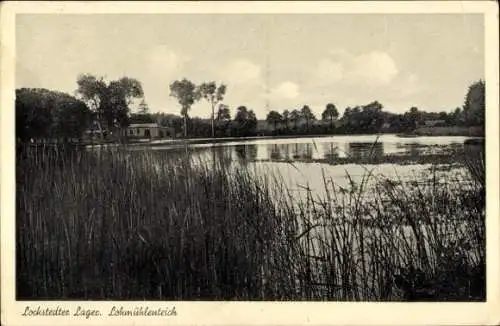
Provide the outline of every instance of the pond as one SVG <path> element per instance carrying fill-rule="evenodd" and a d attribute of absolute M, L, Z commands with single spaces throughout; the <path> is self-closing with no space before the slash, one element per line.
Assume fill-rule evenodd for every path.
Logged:
<path fill-rule="evenodd" d="M 210 162 L 214 159 L 218 162 L 223 162 L 226 166 L 243 167 L 256 176 L 270 176 L 275 181 L 285 185 L 288 190 L 303 193 L 304 187 L 308 187 L 314 194 L 323 195 L 325 180 L 333 181 L 336 185 L 345 186 L 362 182 L 370 174 L 369 182 L 385 179 L 425 182 L 431 178 L 445 180 L 451 178 L 465 178 L 461 159 L 463 155 L 464 143 L 470 137 L 450 136 L 405 138 L 394 135 L 340 135 L 336 136 L 275 139 L 260 139 L 209 144 L 193 144 L 186 147 L 182 145 L 153 145 L 147 149 L 170 156 L 183 155 L 187 152 L 193 162 Z"/>

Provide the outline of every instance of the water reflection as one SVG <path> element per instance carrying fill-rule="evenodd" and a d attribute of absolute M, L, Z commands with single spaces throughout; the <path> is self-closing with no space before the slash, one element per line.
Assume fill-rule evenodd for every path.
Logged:
<path fill-rule="evenodd" d="M 311 160 L 313 156 L 313 145 L 310 143 L 295 143 L 293 147 L 292 157 L 295 159 L 307 160 Z"/>
<path fill-rule="evenodd" d="M 332 143 L 324 143 L 323 146 L 323 155 L 324 159 L 331 163 L 338 161 L 339 157 L 339 148 L 337 143 L 330 142 Z"/>
<path fill-rule="evenodd" d="M 414 143 L 397 143 L 396 146 L 397 148 L 402 150 L 401 154 L 405 155 L 416 156 L 423 154 L 423 150 L 426 146 L 416 142 L 412 142 Z"/>
<path fill-rule="evenodd" d="M 268 155 L 271 160 L 280 160 L 285 159 L 285 155 L 281 152 L 283 152 L 283 149 L 285 149 L 284 153 L 285 152 L 286 153 L 286 148 L 283 148 L 281 147 L 286 147 L 282 145 L 284 144 L 268 144 L 267 147 Z"/>
<path fill-rule="evenodd" d="M 296 160 L 307 161 L 313 159 L 313 151 L 314 153 L 313 145 L 309 143 L 294 143 L 292 144 L 268 144 L 267 147 L 268 159 L 272 161 L 283 161 Z"/>
<path fill-rule="evenodd" d="M 236 156 L 239 162 L 245 164 L 249 162 L 256 161 L 257 159 L 257 145 L 253 144 L 246 144 L 244 145 L 238 145 L 234 146 L 234 150 L 236 154 Z"/>
<path fill-rule="evenodd" d="M 384 156 L 384 147 L 383 143 L 364 143 L 358 142 L 360 143 L 348 143 L 347 150 L 347 156 L 352 160 L 362 163 L 370 163 L 378 161 Z"/>
<path fill-rule="evenodd" d="M 392 162 L 413 161 L 425 158 L 432 154 L 445 154 L 447 150 L 450 150 L 453 144 L 449 145 L 432 145 L 415 142 L 409 143 L 398 143 L 386 144 L 382 142 L 373 143 L 365 142 L 352 142 L 340 143 L 336 142 L 304 143 L 294 142 L 296 143 L 282 143 L 234 145 L 230 147 L 236 154 L 237 159 L 244 162 L 257 161 L 290 162 L 288 161 L 307 162 L 325 162 L 331 164 L 345 164 L 356 163 L 375 164 L 387 162 Z"/>
<path fill-rule="evenodd" d="M 388 135 L 383 135 L 375 143 L 376 138 L 365 136 L 358 136 L 346 137 L 336 136 L 328 138 L 307 139 L 303 138 L 263 140 L 254 141 L 222 143 L 213 147 L 209 146 L 193 145 L 188 148 L 189 156 L 194 158 L 213 159 L 227 166 L 235 162 L 245 163 L 258 161 L 287 162 L 293 161 L 300 162 L 314 162 L 340 165 L 361 163 L 368 164 L 392 163 L 397 164 L 425 164 L 434 163 L 443 164 L 456 160 L 455 156 L 464 150 L 464 145 L 460 138 L 454 137 L 443 138 L 431 137 L 421 137 L 417 139 L 404 139 Z M 169 148 L 169 154 L 179 150 L 185 156 L 186 148 Z"/>

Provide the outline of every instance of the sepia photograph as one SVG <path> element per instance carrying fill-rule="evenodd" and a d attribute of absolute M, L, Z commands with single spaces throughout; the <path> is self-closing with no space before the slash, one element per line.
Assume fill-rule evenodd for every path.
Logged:
<path fill-rule="evenodd" d="M 486 144 L 498 144 L 498 130 L 487 134 L 488 111 L 493 111 L 498 121 L 498 103 L 487 101 L 489 86 L 498 87 L 498 80 L 487 78 L 485 10 L 476 12 L 371 12 L 290 12 L 174 12 L 16 13 L 14 22 L 15 60 L 12 94 L 12 173 L 15 184 L 12 251 L 16 302 L 32 302 L 22 312 L 35 315 L 40 302 L 71 301 L 212 302 L 438 302 L 487 303 L 487 200 L 487 175 L 498 168 L 487 163 Z M 109 314 L 127 315 L 117 304 Z M 79 307 L 75 314 L 92 314 Z M 177 314 L 175 306 L 164 314 Z"/>
<path fill-rule="evenodd" d="M 485 300 L 484 36 L 482 15 L 289 15 L 46 15 L 17 16 L 16 117 L 16 294 L 18 299 L 213 300 Z"/>

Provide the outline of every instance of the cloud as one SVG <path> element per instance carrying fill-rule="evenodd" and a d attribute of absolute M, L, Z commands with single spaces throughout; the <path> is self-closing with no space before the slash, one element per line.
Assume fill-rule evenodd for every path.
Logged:
<path fill-rule="evenodd" d="M 295 83 L 288 81 L 282 83 L 275 88 L 271 91 L 271 97 L 275 99 L 294 99 L 300 96 L 299 87 L 300 86 Z"/>
<path fill-rule="evenodd" d="M 179 55 L 167 46 L 158 46 L 149 51 L 149 56 L 148 61 L 150 70 L 160 72 L 164 74 L 167 73 L 174 73 L 181 70 L 187 61 L 191 60 L 187 57 Z"/>
<path fill-rule="evenodd" d="M 317 66 L 315 76 L 321 84 L 328 83 L 341 83 L 353 85 L 360 85 L 372 87 L 388 86 L 398 75 L 399 71 L 395 62 L 391 56 L 385 52 L 373 51 L 354 56 L 350 55 L 345 51 L 342 50 L 330 51 L 330 56 L 321 60 Z"/>
<path fill-rule="evenodd" d="M 394 61 L 391 56 L 384 52 L 373 51 L 368 53 L 363 54 L 352 59 L 347 65 L 346 69 L 347 73 L 346 78 L 348 82 L 355 83 L 363 83 L 369 86 L 382 86 L 390 84 L 393 79 L 398 75 L 398 69 Z"/>
<path fill-rule="evenodd" d="M 177 115 L 179 110 L 179 105 L 175 99 L 170 96 L 169 86 L 174 80 L 184 78 L 190 78 L 190 75 L 186 73 L 186 69 L 189 68 L 192 59 L 183 52 L 166 45 L 160 45 L 145 49 L 132 60 L 128 59 L 129 72 L 126 74 L 131 77 L 137 78 L 141 81 L 144 91 L 145 98 L 152 112 L 158 111 L 176 113 Z"/>
<path fill-rule="evenodd" d="M 331 57 L 338 59 L 345 59 L 351 57 L 350 53 L 344 49 L 333 49 L 329 51 L 330 58 Z"/>
<path fill-rule="evenodd" d="M 261 67 L 248 60 L 244 59 L 237 59 L 229 63 L 224 70 L 224 79 L 231 83 L 237 84 L 248 83 L 257 83 L 261 81 Z"/>
<path fill-rule="evenodd" d="M 319 79 L 324 82 L 331 82 L 335 83 L 341 80 L 343 76 L 343 67 L 342 63 L 333 61 L 329 59 L 323 59 L 318 63 L 316 74 Z"/>

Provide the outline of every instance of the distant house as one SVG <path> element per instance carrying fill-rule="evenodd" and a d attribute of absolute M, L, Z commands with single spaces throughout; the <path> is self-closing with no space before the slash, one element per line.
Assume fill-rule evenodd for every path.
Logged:
<path fill-rule="evenodd" d="M 126 133 L 127 137 L 132 138 L 147 138 L 154 139 L 171 138 L 175 136 L 175 132 L 173 128 L 160 126 L 156 123 L 141 123 L 139 124 L 133 124 L 129 125 L 126 129 Z"/>

